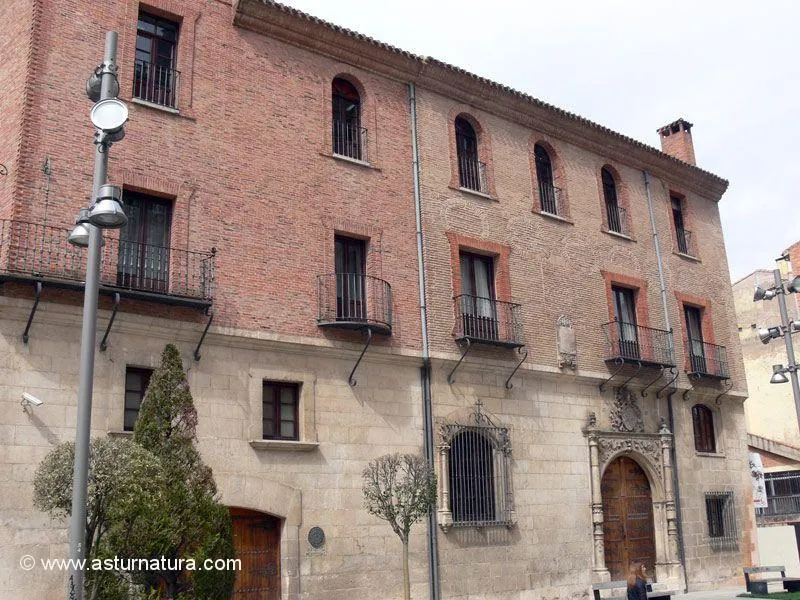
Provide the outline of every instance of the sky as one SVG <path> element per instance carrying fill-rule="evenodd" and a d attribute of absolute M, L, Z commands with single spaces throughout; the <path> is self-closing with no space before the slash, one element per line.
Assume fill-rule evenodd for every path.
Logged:
<path fill-rule="evenodd" d="M 346 4 L 329 0 L 282 0 L 284 4 L 414 53 L 435 58 L 512 87 L 650 145 L 660 147 L 657 128 L 681 117 L 694 124 L 692 132 L 698 166 L 730 181 L 730 187 L 719 203 L 731 276 L 734 281 L 759 268 L 772 269 L 780 252 L 800 239 L 800 212 L 796 198 L 800 171 L 800 120 L 793 109 L 800 108 L 800 1 L 766 0 L 759 2 L 704 0 L 567 0 L 545 1 L 495 0 L 349 0 Z"/>

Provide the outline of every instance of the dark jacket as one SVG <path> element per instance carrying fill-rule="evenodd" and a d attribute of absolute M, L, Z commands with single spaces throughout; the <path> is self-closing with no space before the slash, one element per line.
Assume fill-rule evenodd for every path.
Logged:
<path fill-rule="evenodd" d="M 647 600 L 647 596 L 646 583 L 643 579 L 637 577 L 634 587 L 627 587 L 627 600 Z"/>

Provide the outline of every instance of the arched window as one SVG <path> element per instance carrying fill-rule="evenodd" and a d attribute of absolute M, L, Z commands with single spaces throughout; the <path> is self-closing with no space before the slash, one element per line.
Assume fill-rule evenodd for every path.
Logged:
<path fill-rule="evenodd" d="M 486 193 L 485 165 L 479 161 L 478 138 L 473 126 L 464 117 L 457 117 L 455 121 L 456 144 L 460 187 Z"/>
<path fill-rule="evenodd" d="M 715 453 L 716 449 L 715 436 L 712 411 L 706 406 L 701 404 L 693 405 L 692 413 L 695 447 L 697 452 Z"/>
<path fill-rule="evenodd" d="M 455 523 L 474 522 L 490 522 L 495 520 L 494 462 L 491 442 L 476 430 L 465 430 L 455 436 L 451 443 L 449 473 L 453 519 Z"/>
<path fill-rule="evenodd" d="M 332 85 L 332 131 L 333 153 L 358 160 L 365 160 L 364 152 L 366 131 L 361 127 L 361 100 L 357 89 L 353 84 L 342 78 L 334 78 Z"/>
<path fill-rule="evenodd" d="M 549 214 L 560 215 L 563 211 L 559 210 L 559 190 L 554 185 L 553 169 L 550 155 L 542 145 L 536 144 L 534 147 L 534 152 L 538 185 L 541 207 L 541 211 Z"/>
<path fill-rule="evenodd" d="M 603 191 L 609 231 L 624 233 L 623 228 L 626 224 L 624 210 L 619 204 L 617 192 L 617 186 L 614 176 L 608 168 L 604 167 L 601 172 Z"/>

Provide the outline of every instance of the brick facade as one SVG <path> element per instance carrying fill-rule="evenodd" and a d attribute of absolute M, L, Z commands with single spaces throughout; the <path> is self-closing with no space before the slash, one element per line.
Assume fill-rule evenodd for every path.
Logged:
<path fill-rule="evenodd" d="M 741 522 L 748 511 L 742 400 L 746 394 L 717 204 L 726 181 L 554 107 L 444 65 L 359 37 L 270 2 L 123 0 L 98 7 L 85 0 L 68 16 L 51 0 L 14 0 L 15 8 L 35 23 L 3 18 L 1 49 L 9 48 L 13 70 L 30 74 L 28 89 L 2 95 L 0 127 L 20 147 L 0 185 L 0 214 L 44 223 L 42 164 L 48 156 L 53 164 L 46 223 L 68 228 L 91 190 L 92 134 L 83 84 L 101 55 L 105 30 L 118 30 L 121 96 L 132 112 L 124 140 L 111 148 L 109 182 L 170 200 L 173 209 L 169 245 L 178 250 L 216 251 L 212 325 L 199 362 L 190 359 L 208 317 L 200 311 L 126 300 L 111 334 L 110 349 L 97 355 L 93 435 L 121 430 L 124 365 L 154 366 L 162 343 L 177 340 L 185 356 L 200 417 L 200 449 L 217 476 L 223 502 L 283 518 L 281 564 L 282 598 L 372 598 L 378 580 L 388 595 L 400 589 L 399 543 L 388 528 L 361 509 L 360 474 L 367 461 L 385 452 L 421 450 L 424 438 L 420 375 L 423 353 L 408 83 L 416 89 L 427 325 L 432 362 L 432 417 L 437 424 L 451 422 L 479 401 L 510 433 L 516 525 L 506 528 L 436 530 L 443 598 L 565 598 L 585 592 L 591 580 L 609 576 L 595 555 L 587 424 L 592 413 L 605 433 L 612 431 L 613 386 L 597 389 L 610 375 L 601 325 L 609 320 L 611 282 L 636 288 L 639 323 L 682 332 L 682 301 L 694 295 L 708 301 L 708 339 L 727 347 L 733 386 L 714 410 L 724 449 L 712 458 L 694 453 L 690 403 L 679 400 L 682 391 L 711 404 L 724 389 L 712 381 L 697 385 L 684 374 L 684 349 L 675 333 L 678 395 L 654 394 L 672 375 L 665 374 L 649 394 L 638 394 L 658 371 L 629 380 L 642 416 L 642 435 L 653 441 L 672 410 L 686 560 L 672 556 L 671 504 L 664 484 L 654 480 L 659 581 L 681 586 L 684 569 L 691 588 L 709 588 L 736 578 L 749 547 L 745 536 L 736 552 L 716 552 L 705 538 L 704 491 L 734 490 Z M 36 541 L 7 541 L 0 566 L 13 573 L 0 590 L 11 598 L 22 588 L 48 592 L 62 585 L 55 575 L 36 580 L 16 568 L 16 554 L 63 554 L 64 531 L 30 507 L 32 471 L 53 443 L 74 438 L 80 292 L 46 290 L 27 345 L 19 339 L 31 302 L 31 285 L 3 283 L 0 353 L 21 373 L 0 389 L 4 412 L 2 447 L 9 459 L 0 489 L 10 491 L 7 518 L 15 530 L 36 530 Z M 393 300 L 392 336 L 377 335 L 350 386 L 346 378 L 364 344 L 360 332 L 318 327 L 318 276 L 334 272 L 334 236 L 361 238 L 366 246 L 366 274 L 389 282 Z M 494 257 L 496 300 L 520 304 L 525 350 L 475 347 L 449 386 L 446 378 L 463 352 L 455 342 L 453 296 L 460 294 L 459 248 Z M 137 15 L 140 9 L 179 21 L 177 110 L 165 110 L 132 98 Z M 262 379 L 301 382 L 302 438 L 292 452 L 257 440 Z M 358 89 L 366 132 L 363 161 L 332 153 L 331 82 L 344 77 Z M 478 135 L 479 160 L 487 165 L 488 194 L 460 189 L 453 121 L 467 117 Z M 545 145 L 567 208 L 564 220 L 540 214 L 533 147 Z M 701 260 L 672 253 L 670 189 L 684 195 Z M 610 166 L 629 228 L 627 237 L 609 232 L 599 172 Z M 412 538 L 411 572 L 414 597 L 424 597 L 430 584 L 423 523 Z M 560 369 L 556 324 L 562 316 L 574 323 L 577 370 Z M 20 392 L 39 393 L 47 401 L 33 416 L 18 414 Z M 304 538 L 315 524 L 327 530 L 325 550 L 313 551 Z M 651 199 L 666 288 L 661 289 L 647 197 Z M 40 39 L 33 66 L 24 45 Z M 526 356 L 510 387 L 505 382 L 522 356 Z M 108 300 L 102 301 L 100 323 L 108 321 Z M 663 458 L 633 454 L 644 465 Z"/>

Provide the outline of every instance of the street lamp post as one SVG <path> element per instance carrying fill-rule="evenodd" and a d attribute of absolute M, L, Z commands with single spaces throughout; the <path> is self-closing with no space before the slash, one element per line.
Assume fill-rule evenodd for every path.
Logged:
<path fill-rule="evenodd" d="M 102 235 L 101 228 L 122 227 L 127 220 L 118 202 L 118 196 L 106 185 L 108 165 L 108 152 L 112 142 L 121 140 L 124 133 L 122 126 L 127 119 L 127 107 L 116 98 L 119 88 L 116 76 L 117 32 L 107 32 L 103 64 L 95 73 L 95 81 L 100 80 L 99 100 L 92 109 L 91 117 L 95 128 L 95 162 L 93 180 L 92 204 L 88 213 L 82 213 L 80 226 L 88 230 L 88 253 L 82 325 L 77 419 L 69 541 L 70 569 L 67 594 L 70 600 L 82 600 L 84 596 L 84 573 L 82 562 L 86 556 L 85 542 L 91 418 L 96 328 L 98 305 Z M 77 245 L 84 245 L 85 238 L 71 234 L 70 241 Z M 117 199 L 116 206 L 108 207 L 108 201 Z M 87 85 L 90 98 L 94 94 Z"/>
<path fill-rule="evenodd" d="M 784 332 L 783 336 L 786 348 L 789 377 L 791 383 L 798 424 L 798 429 L 800 432 L 800 382 L 798 382 L 797 366 L 796 364 L 791 333 L 792 333 L 793 327 L 789 320 L 785 293 L 778 293 L 778 301 L 782 326 Z M 774 282 L 776 287 L 783 288 L 783 284 L 780 269 L 774 269 Z"/>

